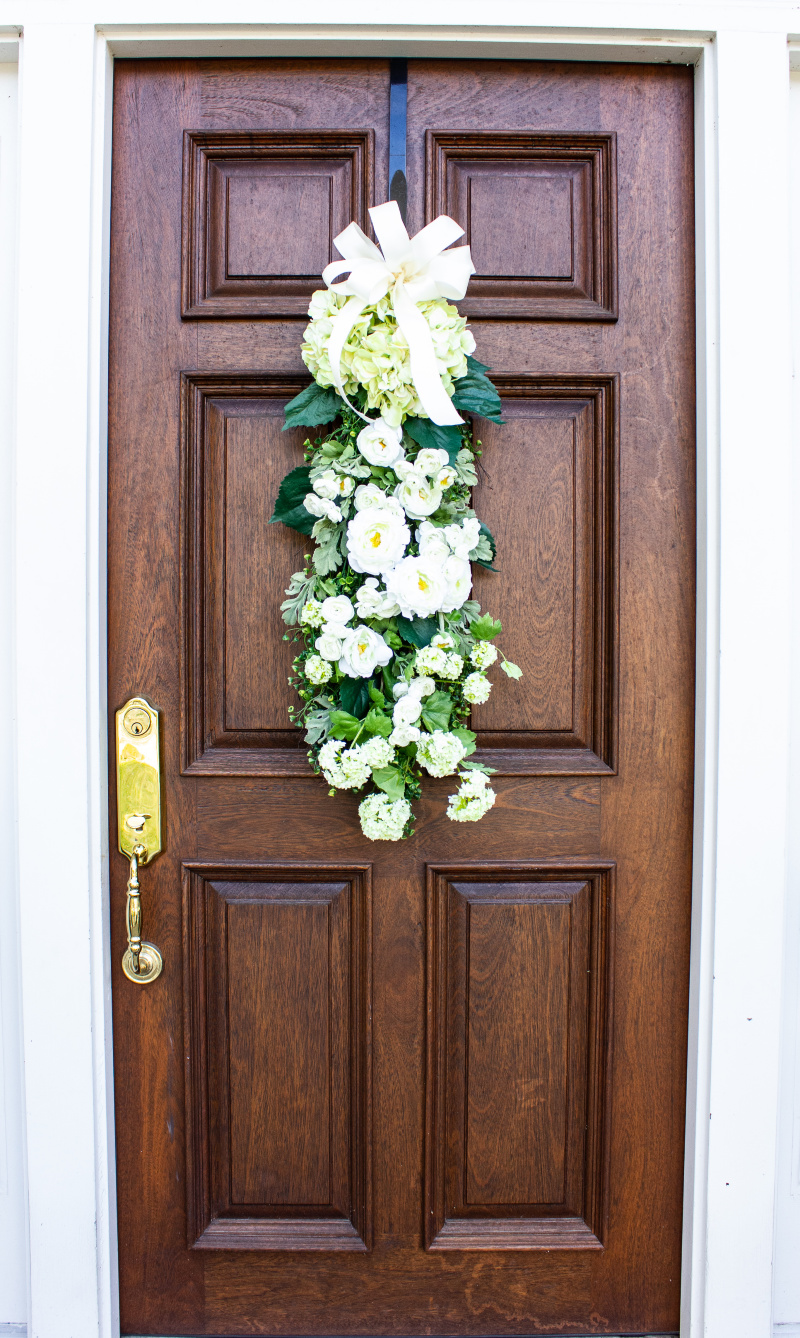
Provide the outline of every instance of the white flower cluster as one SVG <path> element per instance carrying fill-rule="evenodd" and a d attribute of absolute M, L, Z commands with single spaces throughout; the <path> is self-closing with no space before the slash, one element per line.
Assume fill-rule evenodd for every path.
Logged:
<path fill-rule="evenodd" d="M 425 413 L 418 398 L 411 371 L 409 348 L 394 315 L 390 294 L 376 304 L 366 307 L 351 331 L 343 349 L 341 361 L 344 390 L 351 396 L 361 387 L 367 392 L 367 409 L 377 410 L 388 423 L 399 426 L 406 417 L 424 417 Z M 448 394 L 454 394 L 454 381 L 465 375 L 467 370 L 466 356 L 474 351 L 476 342 L 456 308 L 442 298 L 417 304 L 430 330 L 439 371 Z M 328 350 L 334 316 L 348 299 L 327 288 L 313 293 L 309 309 L 310 322 L 305 331 L 301 354 L 306 365 L 318 383 L 325 388 L 335 385 Z"/>
<path fill-rule="evenodd" d="M 370 777 L 372 772 L 388 766 L 395 759 L 395 750 L 388 741 L 376 735 L 360 745 L 347 748 L 342 740 L 330 740 L 324 744 L 319 753 L 319 763 L 325 777 L 331 786 L 341 789 L 359 789 Z"/>
<path fill-rule="evenodd" d="M 494 790 L 490 787 L 488 777 L 485 773 L 478 770 L 470 770 L 467 775 L 461 777 L 461 783 L 456 794 L 449 796 L 447 815 L 451 820 L 461 822 L 472 822 L 480 820 L 495 803 L 496 795 Z"/>
<path fill-rule="evenodd" d="M 336 662 L 340 671 L 350 677 L 371 678 L 377 666 L 386 666 L 394 654 L 382 636 L 367 626 L 360 624 L 354 628 L 349 625 L 357 612 L 348 596 L 330 596 L 321 603 L 315 600 L 307 601 L 300 614 L 300 623 L 319 629 L 321 634 L 315 640 L 316 654 L 306 660 L 305 671 L 313 685 L 325 684 L 332 677 L 330 662 Z M 359 617 L 376 615 L 359 611 Z"/>
<path fill-rule="evenodd" d="M 404 798 L 392 800 L 385 794 L 375 792 L 363 800 L 359 806 L 359 817 L 363 833 L 369 840 L 400 840 L 403 836 L 406 825 L 411 815 L 411 806 Z"/>

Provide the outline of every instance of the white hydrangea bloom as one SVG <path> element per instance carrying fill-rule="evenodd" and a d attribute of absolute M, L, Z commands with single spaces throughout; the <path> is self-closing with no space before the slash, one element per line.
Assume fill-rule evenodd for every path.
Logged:
<path fill-rule="evenodd" d="M 484 641 L 480 641 L 475 644 L 470 653 L 470 657 L 471 663 L 481 670 L 484 670 L 496 662 L 498 655 L 498 651 L 490 642 Z"/>
<path fill-rule="evenodd" d="M 447 657 L 445 649 L 432 643 L 428 646 L 417 651 L 414 667 L 418 675 L 431 674 L 439 674 L 446 665 Z"/>
<path fill-rule="evenodd" d="M 460 739 L 453 733 L 437 730 L 431 734 L 422 736 L 417 748 L 417 758 L 423 767 L 433 776 L 452 775 L 466 755 L 466 750 Z"/>
<path fill-rule="evenodd" d="M 328 783 L 335 788 L 346 789 L 359 789 L 370 777 L 371 771 L 368 763 L 361 754 L 361 748 L 351 749 L 343 752 L 344 742 L 337 740 L 328 740 L 319 751 L 319 762 Z"/>
<path fill-rule="evenodd" d="M 395 724 L 391 734 L 389 735 L 388 742 L 395 747 L 400 748 L 404 747 L 411 743 L 415 743 L 421 738 L 421 730 L 416 725 Z"/>
<path fill-rule="evenodd" d="M 463 684 L 463 693 L 465 700 L 473 704 L 483 704 L 488 700 L 492 686 L 490 681 L 482 672 L 473 672 L 468 675 Z"/>
<path fill-rule="evenodd" d="M 390 571 L 400 562 L 411 537 L 401 513 L 387 507 L 367 507 L 356 513 L 347 528 L 347 547 L 349 564 L 357 573 L 365 573 L 378 576 Z"/>
<path fill-rule="evenodd" d="M 312 598 L 304 603 L 300 616 L 300 623 L 314 628 L 321 627 L 325 620 L 322 614 L 322 606 L 320 602 Z"/>
<path fill-rule="evenodd" d="M 464 667 L 464 662 L 462 657 L 454 653 L 446 654 L 445 664 L 440 672 L 440 677 L 448 681 L 455 681 L 460 677 Z"/>
<path fill-rule="evenodd" d="M 480 820 L 495 803 L 496 793 L 490 786 L 488 778 L 485 773 L 478 771 L 470 771 L 467 776 L 462 776 L 460 785 L 456 794 L 449 796 L 447 815 L 452 821 L 471 822 Z"/>
<path fill-rule="evenodd" d="M 395 759 L 395 751 L 392 745 L 385 739 L 377 735 L 360 745 L 359 751 L 362 757 L 373 771 L 389 765 Z"/>
<path fill-rule="evenodd" d="M 390 800 L 388 796 L 382 793 L 370 795 L 359 804 L 359 816 L 363 833 L 369 840 L 398 840 L 402 838 L 405 827 L 411 815 L 411 807 L 407 800 L 403 799 Z"/>
<path fill-rule="evenodd" d="M 315 686 L 319 686 L 329 681 L 332 675 L 332 670 L 330 664 L 320 656 L 315 654 L 308 657 L 305 662 L 305 674 L 309 681 Z"/>

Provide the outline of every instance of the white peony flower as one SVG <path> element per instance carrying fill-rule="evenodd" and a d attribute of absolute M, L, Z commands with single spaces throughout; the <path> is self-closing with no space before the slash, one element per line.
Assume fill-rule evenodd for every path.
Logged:
<path fill-rule="evenodd" d="M 475 644 L 470 653 L 470 659 L 473 665 L 480 670 L 484 670 L 496 662 L 498 655 L 497 649 L 490 643 L 486 641 L 480 641 Z"/>
<path fill-rule="evenodd" d="M 446 650 L 452 649 L 455 644 L 453 637 L 446 633 L 438 632 L 432 637 L 430 645 Z"/>
<path fill-rule="evenodd" d="M 372 770 L 383 768 L 393 762 L 395 757 L 395 750 L 389 742 L 380 736 L 376 735 L 361 745 L 359 750 L 362 757 L 368 764 Z"/>
<path fill-rule="evenodd" d="M 310 599 L 303 606 L 300 616 L 300 623 L 314 628 L 320 627 L 324 621 L 322 614 L 322 606 L 320 602 L 315 599 Z"/>
<path fill-rule="evenodd" d="M 404 455 L 402 444 L 402 430 L 398 427 L 392 427 L 380 417 L 361 430 L 357 438 L 357 449 L 372 466 L 391 466 Z"/>
<path fill-rule="evenodd" d="M 410 557 L 402 558 L 386 576 L 386 587 L 390 596 L 397 601 L 402 614 L 407 618 L 426 617 L 438 611 L 446 594 L 447 587 L 442 568 L 436 561 L 427 557 Z"/>
<path fill-rule="evenodd" d="M 372 507 L 392 510 L 403 516 L 403 508 L 396 498 L 387 494 L 377 485 L 373 483 L 359 485 L 355 493 L 355 510 L 360 511 Z"/>
<path fill-rule="evenodd" d="M 304 507 L 312 515 L 319 518 L 327 518 L 333 523 L 338 523 L 343 517 L 340 508 L 331 500 L 319 497 L 313 491 L 304 497 Z"/>
<path fill-rule="evenodd" d="M 318 653 L 324 660 L 331 661 L 338 661 L 342 652 L 342 638 L 341 638 L 326 630 L 315 641 L 315 648 Z"/>
<path fill-rule="evenodd" d="M 449 465 L 449 456 L 447 451 L 442 449 L 425 448 L 419 452 L 414 462 L 414 468 L 429 478 L 434 478 L 444 466 Z"/>
<path fill-rule="evenodd" d="M 397 701 L 393 709 L 392 719 L 395 726 L 415 724 L 421 715 L 422 705 L 419 698 L 408 693 Z"/>
<path fill-rule="evenodd" d="M 429 646 L 418 650 L 415 659 L 415 669 L 418 674 L 440 674 L 447 664 L 447 654 L 444 648 L 437 646 L 432 642 Z"/>
<path fill-rule="evenodd" d="M 452 775 L 466 755 L 466 750 L 460 739 L 453 733 L 437 730 L 431 734 L 423 736 L 417 747 L 417 759 L 430 775 L 435 776 Z"/>
<path fill-rule="evenodd" d="M 434 692 L 436 687 L 434 678 L 426 676 L 413 678 L 408 688 L 409 694 L 423 700 Z"/>
<path fill-rule="evenodd" d="M 327 469 L 312 484 L 313 491 L 322 499 L 330 499 L 349 496 L 355 486 L 352 478 L 346 475 L 337 475 L 333 469 Z"/>
<path fill-rule="evenodd" d="M 441 606 L 443 612 L 450 612 L 461 607 L 469 596 L 472 586 L 472 574 L 470 562 L 452 554 L 445 561 L 442 568 L 447 584 L 445 599 Z"/>
<path fill-rule="evenodd" d="M 466 701 L 475 704 L 483 704 L 488 700 L 492 686 L 491 682 L 483 673 L 473 672 L 468 675 L 463 684 L 463 694 Z"/>
<path fill-rule="evenodd" d="M 377 666 L 386 666 L 394 654 L 381 635 L 364 625 L 360 626 L 348 632 L 342 643 L 338 669 L 354 679 L 358 677 L 371 678 Z"/>
<path fill-rule="evenodd" d="M 496 793 L 490 786 L 487 775 L 479 771 L 470 771 L 467 776 L 462 776 L 460 785 L 456 794 L 449 796 L 447 815 L 451 820 L 463 822 L 480 820 L 495 803 Z"/>
<path fill-rule="evenodd" d="M 442 496 L 441 490 L 431 483 L 421 472 L 412 471 L 397 485 L 394 494 L 403 506 L 407 516 L 413 519 L 420 519 L 429 515 L 436 511 L 441 502 Z"/>
<path fill-rule="evenodd" d="M 458 476 L 455 467 L 447 464 L 434 477 L 434 484 L 443 491 L 449 489 L 456 481 Z"/>
<path fill-rule="evenodd" d="M 364 836 L 371 840 L 398 840 L 402 838 L 407 823 L 411 815 L 411 805 L 404 799 L 391 800 L 383 793 L 370 795 L 359 804 L 359 818 Z"/>
<path fill-rule="evenodd" d="M 329 681 L 332 675 L 332 671 L 329 663 L 318 655 L 311 655 L 306 659 L 304 667 L 306 676 L 313 685 L 319 686 Z"/>
<path fill-rule="evenodd" d="M 328 597 L 324 600 L 321 606 L 322 617 L 325 622 L 346 625 L 353 618 L 354 612 L 353 604 L 347 596 L 342 595 Z"/>
<path fill-rule="evenodd" d="M 410 540 L 410 532 L 401 515 L 391 509 L 369 507 L 358 512 L 347 526 L 347 544 L 349 565 L 357 572 L 380 575 L 391 570 L 400 561 Z"/>
<path fill-rule="evenodd" d="M 386 592 L 378 589 L 379 581 L 374 577 L 368 577 L 356 593 L 356 614 L 361 619 L 375 618 L 386 619 L 392 617 L 399 612 L 399 607 L 396 602 L 388 596 Z"/>
<path fill-rule="evenodd" d="M 319 762 L 327 781 L 335 788 L 348 789 L 359 789 L 370 777 L 370 766 L 361 754 L 361 749 L 355 748 L 342 753 L 344 741 L 330 740 L 320 749 Z"/>
<path fill-rule="evenodd" d="M 388 742 L 396 747 L 402 748 L 411 743 L 417 742 L 421 736 L 421 731 L 416 725 L 406 725 L 396 725 L 389 736 Z"/>
<path fill-rule="evenodd" d="M 464 667 L 464 662 L 462 657 L 454 653 L 450 653 L 446 655 L 446 661 L 440 673 L 440 677 L 449 681 L 455 681 L 460 677 Z"/>
<path fill-rule="evenodd" d="M 416 536 L 420 555 L 433 559 L 437 559 L 443 564 L 451 554 L 450 548 L 445 535 L 444 529 L 435 525 L 429 521 L 425 521 L 416 529 Z"/>

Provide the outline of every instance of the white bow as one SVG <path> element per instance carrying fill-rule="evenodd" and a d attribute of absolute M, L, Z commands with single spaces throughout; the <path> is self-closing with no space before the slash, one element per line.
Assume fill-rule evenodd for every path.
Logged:
<path fill-rule="evenodd" d="M 468 245 L 445 251 L 465 231 L 452 219 L 442 214 L 410 239 L 395 200 L 368 210 L 383 252 L 374 244 L 354 221 L 333 240 L 345 260 L 327 265 L 321 276 L 330 289 L 350 299 L 334 318 L 329 345 L 329 357 L 337 392 L 345 399 L 340 357 L 350 333 L 365 307 L 376 303 L 391 290 L 393 308 L 399 327 L 408 343 L 412 378 L 420 401 L 428 417 L 439 426 L 463 423 L 442 383 L 430 330 L 416 303 L 443 297 L 458 300 L 465 295 L 470 276 L 475 272 Z M 337 276 L 348 271 L 350 277 L 335 283 Z"/>

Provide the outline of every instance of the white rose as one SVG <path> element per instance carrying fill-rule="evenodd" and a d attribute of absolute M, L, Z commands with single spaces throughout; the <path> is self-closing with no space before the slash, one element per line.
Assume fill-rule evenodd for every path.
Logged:
<path fill-rule="evenodd" d="M 393 709 L 392 718 L 394 726 L 413 725 L 419 718 L 422 711 L 422 705 L 419 698 L 409 693 L 397 701 Z"/>
<path fill-rule="evenodd" d="M 399 605 L 384 592 L 378 589 L 378 579 L 370 576 L 359 589 L 356 595 L 357 604 L 356 609 L 357 616 L 362 619 L 375 618 L 387 619 L 399 612 Z"/>
<path fill-rule="evenodd" d="M 331 661 L 337 661 L 341 655 L 342 649 L 342 639 L 329 632 L 326 631 L 315 640 L 315 648 L 318 653 L 324 660 Z"/>
<path fill-rule="evenodd" d="M 313 490 L 320 498 L 327 499 L 331 499 L 335 497 L 339 491 L 335 472 L 331 469 L 327 470 L 314 481 L 312 485 Z"/>
<path fill-rule="evenodd" d="M 395 725 L 388 739 L 389 743 L 396 747 L 402 748 L 411 743 L 418 742 L 421 736 L 421 732 L 419 728 L 413 725 Z"/>
<path fill-rule="evenodd" d="M 408 516 L 413 519 L 420 519 L 434 513 L 440 504 L 442 496 L 441 490 L 429 482 L 421 472 L 413 471 L 396 487 L 394 495 L 398 498 Z"/>
<path fill-rule="evenodd" d="M 442 468 L 450 463 L 448 452 L 442 449 L 436 449 L 426 448 L 419 452 L 414 462 L 415 469 L 430 478 L 435 477 Z"/>
<path fill-rule="evenodd" d="M 306 510 L 315 517 L 328 519 L 333 523 L 337 523 L 342 520 L 342 513 L 339 507 L 331 500 L 318 497 L 316 493 L 312 492 L 305 496 L 303 504 Z"/>
<path fill-rule="evenodd" d="M 436 560 L 425 557 L 405 557 L 386 576 L 387 593 L 398 603 L 403 616 L 410 618 L 417 616 L 426 617 L 439 610 L 446 595 L 447 583 L 441 566 Z"/>
<path fill-rule="evenodd" d="M 403 456 L 402 439 L 402 428 L 392 427 L 379 417 L 363 429 L 357 437 L 357 446 L 360 452 L 370 464 L 378 466 L 392 466 L 394 462 Z"/>
<path fill-rule="evenodd" d="M 421 676 L 413 679 L 408 689 L 410 694 L 420 699 L 424 698 L 432 694 L 435 690 L 435 680 L 428 676 Z"/>
<path fill-rule="evenodd" d="M 457 472 L 454 466 L 448 464 L 441 469 L 434 477 L 434 481 L 435 485 L 444 491 L 450 488 L 457 481 Z"/>
<path fill-rule="evenodd" d="M 359 485 L 355 493 L 355 510 L 359 511 L 371 507 L 378 507 L 395 511 L 402 515 L 402 507 L 395 497 L 387 494 L 374 483 Z"/>
<path fill-rule="evenodd" d="M 342 595 L 325 598 L 321 607 L 323 620 L 327 623 L 348 624 L 353 617 L 354 613 L 353 604 L 347 596 Z"/>
<path fill-rule="evenodd" d="M 472 574 L 470 562 L 455 555 L 451 555 L 444 563 L 442 569 L 447 583 L 447 587 L 445 599 L 441 606 L 442 611 L 449 612 L 461 607 L 468 597 L 472 587 Z"/>
<path fill-rule="evenodd" d="M 470 553 L 477 545 L 480 535 L 480 521 L 475 517 L 465 519 L 460 525 L 452 524 L 445 527 L 444 532 L 446 538 L 453 553 L 458 557 L 464 560 L 468 559 Z"/>
<path fill-rule="evenodd" d="M 417 529 L 416 534 L 420 555 L 437 559 L 443 563 L 452 553 L 446 538 L 444 530 L 429 521 L 424 521 Z"/>
<path fill-rule="evenodd" d="M 357 572 L 380 575 L 390 570 L 400 561 L 410 540 L 410 532 L 401 515 L 387 508 L 370 507 L 358 512 L 347 526 L 347 544 L 349 565 Z"/>
<path fill-rule="evenodd" d="M 342 644 L 339 662 L 339 669 L 350 677 L 356 677 L 371 678 L 377 665 L 384 666 L 388 664 L 393 654 L 391 649 L 379 634 L 363 624 L 348 633 Z"/>
<path fill-rule="evenodd" d="M 394 472 L 398 478 L 405 481 L 409 474 L 416 472 L 416 465 L 404 457 L 396 462 L 392 467 Z"/>

